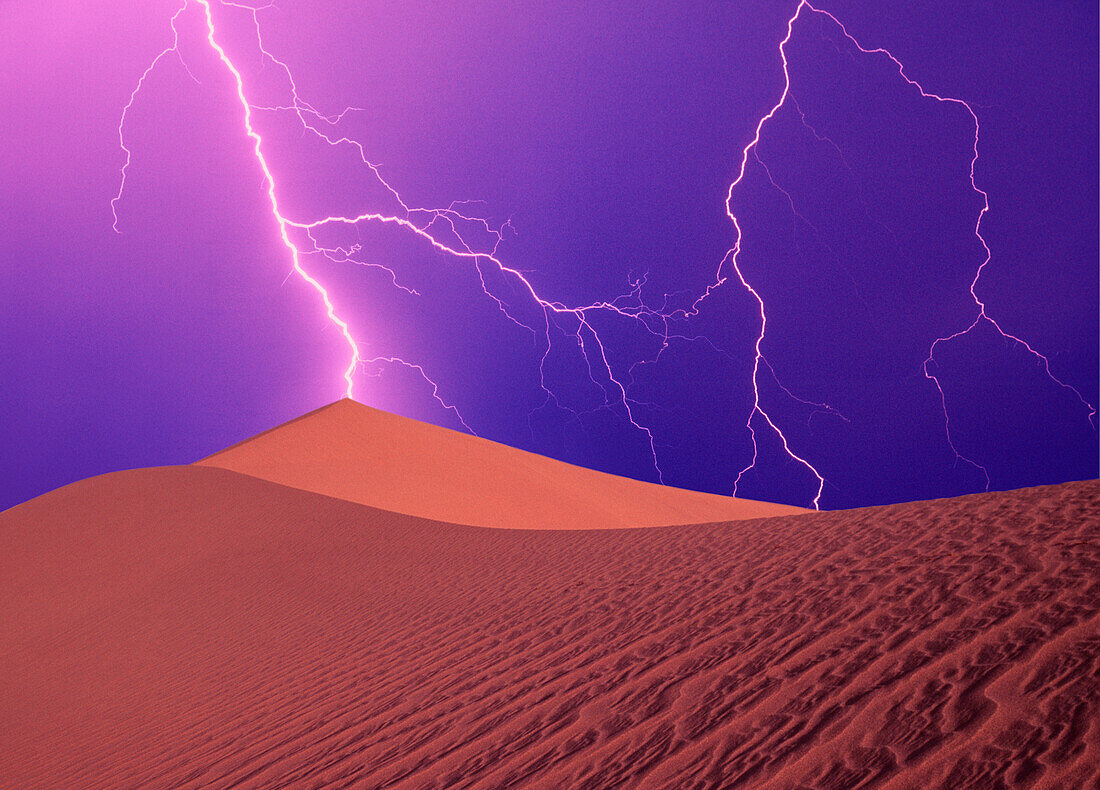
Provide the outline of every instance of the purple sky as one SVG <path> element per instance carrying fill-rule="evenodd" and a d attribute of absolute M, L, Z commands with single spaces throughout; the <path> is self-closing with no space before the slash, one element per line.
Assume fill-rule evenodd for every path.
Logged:
<path fill-rule="evenodd" d="M 301 265 L 323 283 L 367 358 L 397 357 L 420 366 L 473 431 L 492 439 L 610 472 L 726 494 L 753 459 L 753 346 L 760 329 L 758 306 L 731 269 L 689 320 L 671 320 L 708 289 L 737 236 L 724 202 L 757 123 L 779 100 L 785 82 L 778 47 L 798 3 L 369 3 L 279 0 L 258 15 L 266 49 L 292 68 L 301 97 L 325 114 L 358 107 L 327 133 L 355 138 L 408 205 L 444 208 L 457 201 L 504 232 L 495 257 L 551 302 L 576 308 L 638 291 L 609 309 L 547 317 L 519 278 L 489 260 L 448 256 L 411 230 L 372 222 L 317 233 L 319 244 L 354 246 L 355 263 L 305 255 Z M 124 160 L 117 123 L 140 74 L 172 39 L 169 21 L 180 2 L 116 3 L 0 5 L 3 122 L 0 203 L 2 246 L 0 509 L 88 475 L 130 467 L 185 463 L 343 395 L 349 348 L 283 247 L 230 75 L 206 42 L 202 7 L 196 0 L 179 16 L 180 50 L 152 70 L 127 117 L 125 136 L 133 155 L 114 233 L 111 206 Z M 794 452 L 825 479 L 820 505 L 828 509 L 963 494 L 990 487 L 1001 489 L 1097 476 L 1097 435 L 1077 394 L 1049 379 L 1039 359 L 986 323 L 937 348 L 933 365 L 950 417 L 950 445 L 939 390 L 921 371 L 933 340 L 967 329 L 978 313 L 968 287 L 985 253 L 973 230 L 982 202 L 968 182 L 974 125 L 964 106 L 921 98 L 884 56 L 860 54 L 829 19 L 803 10 L 788 45 L 791 97 L 765 126 L 729 205 L 743 231 L 739 268 L 764 302 L 768 320 L 758 381 L 761 405 Z M 1094 405 L 1098 400 L 1098 22 L 1095 2 L 926 2 L 888 7 L 865 0 L 820 0 L 866 48 L 888 48 L 928 91 L 969 101 L 982 123 L 976 182 L 990 197 L 981 231 L 993 255 L 975 290 L 998 325 L 1049 357 L 1051 373 Z M 254 111 L 284 216 L 300 221 L 371 211 L 406 216 L 349 146 L 327 147 L 290 113 Z M 450 427 L 462 427 L 418 371 L 395 363 L 362 363 L 353 380 L 358 401 Z M 291 94 L 281 67 L 260 55 L 250 13 L 213 2 L 217 34 L 255 105 L 285 105 Z M 809 505 L 819 485 L 811 470 L 784 452 L 778 433 L 756 414 L 757 459 L 737 488 L 746 497 Z M 466 222 L 459 231 L 478 253 L 492 248 L 492 238 Z M 456 243 L 439 219 L 427 230 L 447 246 Z"/>

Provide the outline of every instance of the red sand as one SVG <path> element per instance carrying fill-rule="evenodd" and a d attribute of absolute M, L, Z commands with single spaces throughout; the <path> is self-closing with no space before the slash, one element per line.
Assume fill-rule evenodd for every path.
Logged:
<path fill-rule="evenodd" d="M 220 467 L 282 484 L 396 512 L 467 525 L 519 528 L 572 529 L 654 526 L 734 520 L 809 512 L 801 508 L 714 495 L 646 483 L 597 472 L 374 409 L 349 400 L 342 400 L 268 431 L 200 461 L 199 465 Z"/>
<path fill-rule="evenodd" d="M 122 472 L 82 481 L 0 514 L 0 786 L 7 788 L 189 787 L 892 788 L 1086 788 L 1100 783 L 1100 483 L 1090 482 L 854 511 L 655 529 L 573 531 L 492 529 L 442 524 L 309 493 L 216 468 L 191 466 Z"/>

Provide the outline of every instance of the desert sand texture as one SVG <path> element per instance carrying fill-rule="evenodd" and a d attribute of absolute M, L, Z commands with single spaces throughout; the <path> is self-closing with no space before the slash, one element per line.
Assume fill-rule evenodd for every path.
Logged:
<path fill-rule="evenodd" d="M 593 471 L 461 433 L 387 413 L 344 399 L 286 423 L 200 461 L 200 465 L 220 467 L 290 486 L 392 511 L 459 524 L 516 528 L 580 529 L 653 526 L 735 520 L 807 512 L 801 508 L 714 495 L 646 483 Z"/>
<path fill-rule="evenodd" d="M 1100 780 L 1100 483 L 1088 482 L 850 511 L 688 526 L 580 531 L 495 529 L 440 523 L 310 493 L 213 467 L 188 466 L 120 472 L 75 483 L 0 514 L 0 786 L 7 788 L 911 788 L 1094 788 Z"/>

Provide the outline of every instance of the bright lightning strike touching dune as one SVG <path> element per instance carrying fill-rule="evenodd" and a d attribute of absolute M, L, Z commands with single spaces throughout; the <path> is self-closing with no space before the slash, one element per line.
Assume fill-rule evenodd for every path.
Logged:
<path fill-rule="evenodd" d="M 1052 374 L 1049 360 L 1022 339 L 1003 330 L 974 290 L 993 253 L 981 229 L 990 201 L 976 181 L 980 128 L 977 114 L 966 101 L 930 92 L 908 75 L 902 63 L 887 50 L 862 46 L 835 16 L 802 0 L 787 20 L 785 34 L 777 46 L 784 81 L 777 100 L 756 124 L 751 139 L 741 149 L 739 167 L 726 195 L 725 210 L 733 229 L 733 242 L 704 289 L 694 295 L 689 307 L 674 309 L 667 294 L 655 306 L 642 295 L 646 277 L 632 278 L 624 292 L 612 298 L 574 306 L 542 294 L 522 268 L 507 262 L 501 249 L 505 230 L 469 213 L 461 200 L 441 209 L 411 206 L 370 159 L 362 143 L 336 130 L 353 107 L 326 115 L 301 96 L 290 66 L 265 47 L 260 14 L 271 6 L 254 7 L 227 0 L 184 0 L 170 19 L 172 43 L 156 55 L 139 78 L 121 114 L 117 133 L 124 158 L 118 190 L 110 203 L 116 232 L 119 228 L 119 211 L 133 157 L 124 135 L 128 116 L 152 71 L 174 57 L 186 67 L 180 52 L 180 25 L 199 24 L 206 45 L 231 78 L 240 112 L 241 134 L 251 142 L 251 152 L 262 177 L 272 219 L 297 276 L 315 292 L 330 323 L 338 329 L 348 348 L 348 361 L 343 373 L 343 394 L 354 398 L 357 373 L 363 364 L 388 365 L 415 372 L 430 389 L 431 396 L 471 433 L 475 432 L 422 362 L 404 359 L 391 353 L 365 353 L 371 343 L 354 333 L 355 319 L 339 311 L 331 291 L 306 269 L 308 257 L 320 255 L 337 264 L 363 265 L 384 270 L 392 286 L 416 296 L 416 290 L 402 283 L 395 269 L 377 262 L 366 263 L 356 258 L 357 248 L 323 241 L 325 231 L 342 227 L 385 226 L 406 234 L 409 239 L 475 270 L 485 297 L 510 321 L 530 332 L 536 339 L 539 378 L 545 401 L 568 411 L 548 383 L 546 366 L 558 334 L 571 340 L 584 358 L 590 380 L 603 394 L 604 406 L 622 417 L 647 446 L 654 477 L 664 483 L 657 440 L 630 388 L 634 366 L 625 367 L 608 353 L 606 336 L 593 319 L 601 315 L 626 321 L 653 339 L 658 351 L 634 365 L 655 362 L 674 341 L 705 343 L 729 357 L 708 338 L 688 332 L 685 325 L 698 316 L 702 303 L 734 278 L 755 303 L 758 312 L 750 380 L 753 401 L 744 423 L 752 444 L 751 454 L 730 484 L 730 493 L 736 494 L 746 475 L 762 463 L 758 431 L 774 434 L 789 462 L 799 466 L 813 490 L 807 501 L 819 509 L 827 481 L 811 459 L 812 448 L 794 447 L 777 418 L 761 401 L 762 368 L 791 399 L 841 417 L 831 406 L 801 399 L 779 381 L 763 350 L 768 323 L 765 300 L 741 270 L 742 223 L 732 208 L 733 195 L 753 161 L 766 169 L 757 149 L 766 126 L 787 103 L 792 103 L 788 50 L 800 19 L 812 13 L 830 22 L 862 56 L 890 59 L 900 79 L 926 99 L 962 108 L 973 125 L 973 148 L 968 176 L 970 186 L 983 202 L 974 223 L 974 233 L 984 251 L 969 288 L 978 314 L 961 321 L 959 332 L 932 340 L 921 371 L 937 390 L 948 441 L 956 457 L 981 471 L 989 488 L 988 470 L 956 449 L 945 392 L 932 367 L 938 346 L 968 334 L 983 322 L 1036 357 L 1051 380 L 1074 393 L 1093 421 L 1096 411 L 1080 393 Z M 305 133 L 332 147 L 352 150 L 373 181 L 392 199 L 399 210 L 390 212 L 367 210 L 346 214 L 295 217 L 281 207 L 279 181 L 254 118 L 258 112 L 292 114 Z M 261 58 L 284 75 L 288 89 L 281 102 L 256 104 L 244 77 L 219 34 L 214 6 L 249 17 Z M 537 323 L 522 319 L 510 298 L 488 284 L 486 270 L 534 307 Z"/>

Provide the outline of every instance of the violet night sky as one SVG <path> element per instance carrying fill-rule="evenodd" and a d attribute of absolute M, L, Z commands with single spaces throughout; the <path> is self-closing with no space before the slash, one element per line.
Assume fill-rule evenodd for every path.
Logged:
<path fill-rule="evenodd" d="M 0 509 L 94 473 L 188 462 L 343 395 L 348 347 L 282 246 L 229 74 L 206 44 L 201 7 L 193 0 L 179 19 L 181 56 L 163 58 L 135 100 L 124 130 L 133 158 L 114 233 L 110 202 L 120 183 L 119 116 L 143 70 L 172 37 L 168 21 L 180 2 L 0 3 L 2 102 L 0 321 Z M 259 17 L 266 48 L 293 69 L 301 96 L 325 114 L 355 106 L 334 130 L 357 139 L 408 205 L 446 207 L 457 200 L 505 231 L 497 256 L 550 300 L 578 307 L 641 290 L 618 304 L 668 312 L 687 307 L 708 288 L 736 237 L 724 200 L 758 120 L 777 102 L 784 84 L 778 45 L 798 2 L 372 2 L 278 0 Z M 967 180 L 974 128 L 964 108 L 921 98 L 882 56 L 859 54 L 826 18 L 803 12 L 788 46 L 792 99 L 768 122 L 730 205 L 742 227 L 741 270 L 767 305 L 760 401 L 790 443 L 826 480 L 821 506 L 831 509 L 970 493 L 986 487 L 980 470 L 954 457 L 938 392 L 921 368 L 933 339 L 966 329 L 978 311 L 967 289 L 984 254 L 973 230 L 981 202 Z M 752 367 L 759 320 L 756 303 L 731 273 L 689 320 L 672 322 L 664 351 L 655 324 L 597 309 L 583 328 L 560 317 L 551 323 L 511 276 L 434 250 L 414 234 L 365 222 L 322 239 L 354 248 L 359 264 L 304 257 L 369 357 L 397 356 L 420 365 L 478 435 L 587 466 L 653 481 L 657 476 L 646 433 L 631 424 L 616 381 L 624 384 L 633 419 L 651 432 L 665 483 L 726 494 L 751 458 Z M 969 101 L 982 122 L 977 182 L 990 196 L 982 231 L 993 253 L 976 289 L 993 319 L 1049 357 L 1052 372 L 1094 405 L 1098 400 L 1098 13 L 1095 1 L 1020 2 L 819 0 L 865 47 L 887 47 L 927 90 Z M 1077 396 L 1048 379 L 1037 359 L 986 324 L 937 348 L 933 371 L 942 383 L 955 447 L 987 470 L 995 490 L 1097 476 L 1097 434 Z M 336 213 L 395 210 L 393 202 L 349 147 L 326 147 L 288 112 L 255 111 L 284 214 L 305 221 Z M 415 370 L 372 362 L 354 377 L 358 401 L 450 427 L 461 427 Z M 260 55 L 248 12 L 213 3 L 218 35 L 256 105 L 284 105 L 290 96 L 282 71 Z M 741 496 L 807 505 L 817 482 L 757 416 L 758 462 L 741 478 Z"/>

